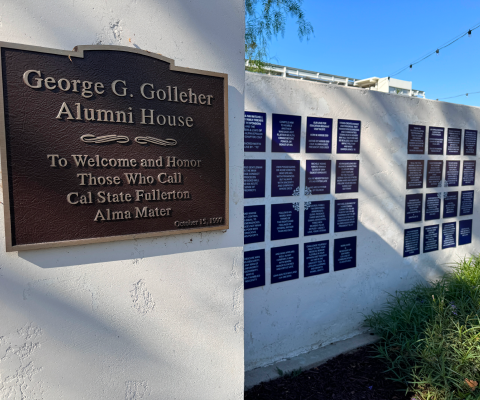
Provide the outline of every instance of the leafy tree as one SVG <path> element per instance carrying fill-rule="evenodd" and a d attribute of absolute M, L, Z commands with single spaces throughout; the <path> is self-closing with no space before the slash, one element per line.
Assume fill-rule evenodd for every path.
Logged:
<path fill-rule="evenodd" d="M 280 34 L 284 35 L 287 15 L 296 18 L 297 28 L 299 39 L 308 38 L 313 32 L 313 27 L 305 18 L 305 14 L 301 7 L 302 0 L 245 0 L 246 20 L 245 45 L 245 56 L 250 65 L 249 70 L 254 71 L 262 72 L 266 63 L 268 55 L 268 44 L 272 37 Z"/>

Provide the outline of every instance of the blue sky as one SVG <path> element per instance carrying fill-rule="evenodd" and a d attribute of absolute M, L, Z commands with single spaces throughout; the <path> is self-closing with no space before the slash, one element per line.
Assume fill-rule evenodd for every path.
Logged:
<path fill-rule="evenodd" d="M 480 0 L 435 1 L 387 0 L 379 1 L 367 0 L 363 1 L 345 0 L 339 2 L 311 0 L 304 0 L 303 7 L 314 29 L 314 37 L 307 41 L 299 41 L 294 20 L 288 20 L 285 36 L 272 40 L 269 51 L 270 62 L 287 66 L 361 79 L 374 76 L 385 77 L 429 52 L 433 51 L 453 38 L 480 23 Z M 480 28 L 473 32 L 471 37 L 464 37 L 452 45 L 400 74 L 394 78 L 412 81 L 414 89 L 425 90 L 427 98 L 432 99 L 452 96 L 463 93 L 480 91 Z M 444 101 L 476 106 L 480 106 L 480 93 Z"/>

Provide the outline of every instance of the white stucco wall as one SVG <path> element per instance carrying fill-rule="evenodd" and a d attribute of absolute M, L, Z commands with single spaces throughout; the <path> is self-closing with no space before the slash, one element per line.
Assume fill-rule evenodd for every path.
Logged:
<path fill-rule="evenodd" d="M 480 109 L 476 108 L 377 92 L 257 74 L 246 73 L 245 110 L 267 113 L 267 136 L 266 153 L 245 153 L 245 159 L 266 159 L 266 198 L 245 199 L 245 205 L 266 204 L 266 242 L 246 245 L 245 251 L 266 248 L 266 286 L 245 290 L 245 363 L 248 370 L 362 333 L 363 314 L 380 307 L 389 293 L 408 288 L 416 281 L 432 280 L 448 268 L 447 264 L 480 250 L 479 195 L 479 163 L 477 162 L 474 215 L 445 220 L 404 224 L 406 160 L 413 159 L 473 160 L 478 157 L 454 156 L 407 156 L 407 133 L 409 124 L 427 125 L 427 139 L 429 126 L 445 127 L 445 141 L 448 128 L 480 129 Z M 441 250 L 433 252 L 403 259 L 403 229 L 473 218 L 472 244 Z M 359 192 L 335 195 L 334 190 L 335 164 L 332 160 L 332 195 L 304 196 L 306 159 L 360 160 Z M 293 154 L 271 153 L 272 113 L 298 115 L 302 117 L 301 153 Z M 300 198 L 271 198 L 271 159 L 289 159 L 300 160 Z M 270 241 L 270 204 L 300 201 L 300 238 Z M 270 285 L 270 247 L 300 243 L 299 279 Z M 306 116 L 333 118 L 333 154 L 305 154 Z M 330 234 L 303 237 L 303 205 L 305 201 L 331 199 L 330 212 Z M 330 273 L 303 278 L 303 243 L 327 239 L 330 241 Z M 336 131 L 338 119 L 362 120 L 361 154 L 336 154 Z M 358 231 L 333 234 L 334 212 L 334 199 L 359 198 Z M 357 268 L 333 272 L 333 240 L 338 237 L 357 236 Z M 422 188 L 407 193 L 430 193 L 438 190 Z M 451 190 L 473 190 L 472 186 L 460 187 Z"/>
<path fill-rule="evenodd" d="M 2 227 L 0 243 L 0 399 L 73 399 L 180 399 L 243 399 L 243 321 L 242 232 L 243 220 L 242 187 L 243 161 L 244 21 L 243 0 L 168 0 L 46 1 L 0 1 L 0 40 L 67 50 L 81 44 L 108 44 L 138 47 L 174 59 L 177 65 L 229 74 L 230 190 L 230 229 L 226 232 L 203 233 L 36 251 L 5 253 Z"/>

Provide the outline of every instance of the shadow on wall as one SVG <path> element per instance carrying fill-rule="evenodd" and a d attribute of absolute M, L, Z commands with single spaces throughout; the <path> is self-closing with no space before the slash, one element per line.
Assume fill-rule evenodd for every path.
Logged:
<path fill-rule="evenodd" d="M 1 362 L 0 397 L 50 398 L 50 390 L 66 398 L 120 398 L 137 399 L 148 397 L 147 385 L 153 399 L 192 398 L 202 392 L 211 399 L 224 399 L 242 390 L 242 296 L 240 270 L 242 238 L 242 155 L 241 151 L 229 160 L 232 166 L 230 186 L 230 231 L 175 235 L 165 237 L 3 254 L 0 266 L 0 305 L 2 320 L 0 335 L 0 354 Z M 205 2 L 167 1 L 66 2 L 59 0 L 52 1 L 49 7 L 29 0 L 19 0 L 5 5 L 4 13 L 10 17 L 3 21 L 2 40 L 56 48 L 72 49 L 74 45 L 102 43 L 140 47 L 176 59 L 176 65 L 230 73 L 229 93 L 231 145 L 240 147 L 241 141 L 234 130 L 242 130 L 244 30 L 243 1 L 215 1 L 215 16 Z M 149 292 L 142 285 L 142 279 L 146 280 Z"/>
<path fill-rule="evenodd" d="M 351 269 L 334 272 L 331 268 L 329 273 L 305 278 L 301 275 L 298 279 L 248 290 L 245 294 L 245 370 L 249 370 L 300 354 L 365 332 L 364 317 L 372 311 L 381 309 L 389 294 L 408 289 L 418 282 L 425 282 L 424 275 L 428 272 L 432 276 L 439 276 L 448 270 L 448 265 L 439 265 L 433 257 L 423 258 L 421 268 L 417 270 L 418 256 L 410 257 L 405 265 L 400 268 L 393 266 L 387 259 L 398 256 L 396 250 L 389 246 L 382 255 L 383 269 L 369 269 L 369 263 L 372 258 L 378 257 L 361 246 L 357 248 L 357 266 L 355 274 Z M 381 246 L 386 245 L 385 241 L 376 233 L 359 226 L 358 237 L 368 235 L 368 240 L 374 240 Z M 266 267 L 266 277 L 270 275 L 269 266 Z"/>
<path fill-rule="evenodd" d="M 332 266 L 329 273 L 306 278 L 302 274 L 303 256 L 300 250 L 300 279 L 270 285 L 270 266 L 267 260 L 266 270 L 267 286 L 246 290 L 245 297 L 245 361 L 247 370 L 299 354 L 332 342 L 350 337 L 362 331 L 363 315 L 381 307 L 389 293 L 410 288 L 414 283 L 434 280 L 449 269 L 449 264 L 479 250 L 480 227 L 474 223 L 471 244 L 443 250 L 439 239 L 439 251 L 403 258 L 403 241 L 404 229 L 426 226 L 467 219 L 478 219 L 477 209 L 469 216 L 405 224 L 406 159 L 446 159 L 446 156 L 423 156 L 407 155 L 407 136 L 408 124 L 468 129 L 478 129 L 480 114 L 475 108 L 362 90 L 247 73 L 246 86 L 246 111 L 267 112 L 267 153 L 245 153 L 246 159 L 267 159 L 266 198 L 245 200 L 245 205 L 266 204 L 266 242 L 247 245 L 246 250 L 253 250 L 300 243 L 330 239 L 330 265 L 332 265 L 333 238 L 357 236 L 357 268 L 334 272 Z M 332 154 L 319 154 L 299 153 L 295 154 L 271 153 L 271 127 L 272 113 L 302 116 L 301 149 L 305 148 L 306 116 L 334 118 Z M 300 222 L 300 238 L 270 242 L 270 204 L 313 201 L 330 199 L 330 235 L 324 235 L 303 237 L 303 226 Z M 271 159 L 301 160 L 301 188 L 305 186 L 305 159 L 332 159 L 332 194 L 307 196 L 300 190 L 300 197 L 271 197 Z M 362 120 L 361 154 L 336 154 L 336 123 L 338 119 Z M 358 230 L 334 234 L 333 200 L 359 198 Z M 335 160 L 355 160 L 360 160 L 359 193 L 335 194 Z M 409 190 L 408 193 L 439 193 L 443 188 L 427 188 L 419 190 Z M 451 191 L 471 190 L 476 188 L 459 186 Z M 459 156 L 453 157 L 447 159 L 462 160 L 477 158 Z M 299 220 L 303 220 L 303 207 Z"/>
<path fill-rule="evenodd" d="M 205 261 L 191 267 L 185 275 L 174 280 L 176 266 L 172 266 L 172 260 L 155 266 L 117 266 L 124 279 L 117 279 L 98 266 L 81 266 L 81 270 L 52 274 L 47 271 L 29 277 L 29 282 L 25 283 L 24 270 L 0 268 L 1 286 L 0 301 L 4 323 L 0 338 L 0 355 L 3 373 L 0 382 L 0 397 L 22 393 L 29 398 L 36 398 L 45 379 L 52 379 L 52 374 L 61 382 L 62 392 L 70 398 L 100 398 L 104 390 L 120 395 L 132 385 L 140 385 L 139 390 L 152 389 L 159 398 L 173 398 L 179 393 L 163 383 L 180 379 L 185 386 L 180 392 L 184 392 L 189 385 L 197 386 L 196 380 L 208 381 L 212 366 L 219 362 L 221 356 L 230 352 L 231 342 L 220 343 L 210 340 L 212 325 L 219 331 L 226 330 L 222 302 L 231 296 L 232 288 L 218 289 L 216 281 L 210 278 L 211 283 L 194 284 L 202 281 L 202 275 L 218 274 L 219 266 L 229 261 L 227 253 L 217 255 L 216 263 L 208 273 L 201 267 Z M 196 360 L 197 355 L 204 352 L 211 355 L 207 363 Z M 111 280 L 107 288 L 98 284 L 106 274 Z M 235 315 L 240 319 L 241 308 L 234 300 Z M 182 307 L 172 307 L 181 298 Z M 219 391 L 226 387 L 221 382 L 217 387 Z M 5 326 L 17 327 L 6 332 Z M 89 382 L 88 388 L 81 389 L 85 382 Z"/>

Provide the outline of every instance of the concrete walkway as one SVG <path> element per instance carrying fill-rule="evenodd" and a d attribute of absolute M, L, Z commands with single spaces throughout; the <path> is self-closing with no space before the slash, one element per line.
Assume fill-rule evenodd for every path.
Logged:
<path fill-rule="evenodd" d="M 246 390 L 262 382 L 268 381 L 279 377 L 277 368 L 283 371 L 283 373 L 288 373 L 298 369 L 307 370 L 323 363 L 341 354 L 354 350 L 358 348 L 378 341 L 380 337 L 367 333 L 358 335 L 352 338 L 334 343 L 329 345 L 297 356 L 265 367 L 258 368 L 245 372 L 245 388 Z"/>

